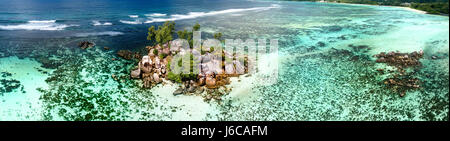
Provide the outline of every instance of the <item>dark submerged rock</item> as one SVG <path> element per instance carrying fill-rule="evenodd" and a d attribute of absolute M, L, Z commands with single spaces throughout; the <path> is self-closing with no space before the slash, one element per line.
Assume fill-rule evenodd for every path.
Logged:
<path fill-rule="evenodd" d="M 78 47 L 82 48 L 80 49 L 85 49 L 90 48 L 95 46 L 95 43 L 87 41 L 83 41 L 78 43 Z"/>
<path fill-rule="evenodd" d="M 178 88 L 177 90 L 173 92 L 174 97 L 175 96 L 180 95 L 184 93 L 184 89 L 182 88 Z"/>
<path fill-rule="evenodd" d="M 377 63 L 386 63 L 391 66 L 394 66 L 398 68 L 411 67 L 420 66 L 421 64 L 422 63 L 418 60 L 422 58 L 423 58 L 423 51 L 419 51 L 419 52 L 414 51 L 414 52 L 407 54 L 409 53 L 392 52 L 386 53 L 382 52 L 379 54 L 373 56 L 379 59 L 376 60 Z"/>
<path fill-rule="evenodd" d="M 138 61 L 141 57 L 139 53 L 130 51 L 128 50 L 119 50 L 117 53 L 118 56 L 124 59 L 129 60 L 134 59 L 138 59 Z"/>

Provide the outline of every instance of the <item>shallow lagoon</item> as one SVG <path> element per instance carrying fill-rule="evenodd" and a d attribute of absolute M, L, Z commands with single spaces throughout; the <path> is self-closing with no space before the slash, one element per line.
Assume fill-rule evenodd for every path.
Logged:
<path fill-rule="evenodd" d="M 1 80 L 19 80 L 20 86 L 11 92 L 5 92 L 0 95 L 0 120 L 448 120 L 449 74 L 448 54 L 449 42 L 449 17 L 420 14 L 400 8 L 388 7 L 300 2 L 246 1 L 247 7 L 243 7 L 236 4 L 218 1 L 226 6 L 204 9 L 188 6 L 192 9 L 151 11 L 139 11 L 140 6 L 131 6 L 99 14 L 91 13 L 88 20 L 75 16 L 63 21 L 56 15 L 46 15 L 51 19 L 59 19 L 51 27 L 60 27 L 60 25 L 78 25 L 54 31 L 24 30 L 0 30 L 0 72 L 8 72 L 12 75 L 2 75 Z M 204 102 L 200 96 L 173 96 L 172 92 L 177 88 L 176 84 L 160 85 L 152 89 L 141 89 L 141 81 L 128 79 L 129 71 L 135 63 L 119 59 L 114 61 L 116 51 L 123 48 L 139 51 L 145 46 L 145 28 L 159 23 L 125 24 L 119 20 L 133 20 L 135 14 L 142 18 L 145 14 L 156 13 L 177 14 L 198 11 L 207 12 L 231 9 L 247 9 L 256 7 L 261 9 L 197 17 L 190 19 L 177 20 L 177 29 L 188 28 L 196 22 L 201 24 L 204 38 L 209 37 L 215 32 L 222 32 L 226 38 L 272 38 L 279 39 L 279 78 L 276 84 L 268 86 L 257 85 L 259 79 L 255 76 L 235 78 L 230 86 L 234 90 L 220 102 Z M 423 81 L 422 88 L 415 91 L 408 91 L 405 97 L 400 97 L 382 84 L 383 76 L 376 73 L 376 68 L 387 68 L 382 64 L 376 64 L 372 56 L 378 52 L 397 51 L 404 52 L 425 50 L 425 57 L 421 60 L 423 65 L 415 75 Z M 99 46 L 86 50 L 82 50 L 76 47 L 77 42 L 85 40 L 93 41 Z M 109 18 L 100 20 L 102 23 L 111 21 L 112 25 L 94 26 L 90 18 L 100 18 L 102 14 L 111 14 Z M 11 25 L 23 25 L 28 23 L 13 23 L 2 19 L 0 27 Z M 367 45 L 369 49 L 359 50 L 349 47 L 350 44 L 357 45 Z M 112 74 L 122 78 L 119 82 L 111 79 Z M 19 20 L 35 20 L 28 15 L 18 18 L 29 17 Z M 112 50 L 104 50 L 103 46 L 108 46 Z M 435 61 L 431 56 L 439 56 Z M 342 49 L 350 51 L 343 54 Z M 181 7 L 175 5 L 173 9 Z"/>

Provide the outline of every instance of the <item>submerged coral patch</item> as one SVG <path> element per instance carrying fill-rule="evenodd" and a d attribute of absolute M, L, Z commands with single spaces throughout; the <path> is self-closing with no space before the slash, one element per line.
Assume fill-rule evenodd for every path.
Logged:
<path fill-rule="evenodd" d="M 16 80 L 0 79 L 0 95 L 3 95 L 5 93 L 9 93 L 21 87 L 20 81 Z M 23 89 L 23 86 L 22 87 Z"/>
<path fill-rule="evenodd" d="M 12 76 L 12 74 L 8 72 L 1 72 L 0 74 L 1 78 L 2 76 L 3 78 Z"/>
<path fill-rule="evenodd" d="M 16 80 L 11 78 L 12 74 L 13 73 L 5 72 L 0 72 L 0 96 L 4 95 L 5 93 L 9 93 L 20 88 L 22 92 L 26 92 L 23 89 L 23 87 L 20 82 L 21 81 Z"/>
<path fill-rule="evenodd" d="M 227 100 L 220 106 L 222 113 L 218 118 L 222 120 L 338 120 L 442 120 L 449 116 L 444 112 L 448 112 L 448 94 L 448 87 L 443 85 L 448 84 L 448 76 L 447 72 L 441 72 L 438 76 L 428 77 L 427 84 L 419 91 L 411 91 L 402 99 L 396 95 L 392 95 L 393 91 L 385 88 L 384 84 L 379 82 L 384 80 L 377 71 L 378 65 L 373 61 L 369 60 L 350 61 L 352 57 L 360 55 L 359 53 L 340 49 L 334 49 L 329 51 L 320 53 L 305 55 L 293 55 L 283 64 L 279 82 L 271 86 L 255 86 L 252 90 L 261 95 L 246 102 L 241 102 L 234 100 Z M 428 71 L 421 70 L 412 76 L 416 77 L 420 76 L 425 77 L 421 72 L 432 73 L 427 69 Z M 443 80 L 440 78 L 447 78 Z"/>
<path fill-rule="evenodd" d="M 396 68 L 397 68 L 396 73 L 393 73 L 392 77 L 385 79 L 384 83 L 391 88 L 394 92 L 399 93 L 400 96 L 404 97 L 408 90 L 420 88 L 420 83 L 419 79 L 412 76 L 418 70 L 417 67 L 421 66 L 421 62 L 419 61 L 422 57 L 423 59 L 424 51 L 415 52 L 409 53 L 391 52 L 387 53 L 387 54 L 383 52 L 379 54 L 373 55 L 377 58 L 376 63 L 385 63 Z M 378 71 L 383 72 L 383 69 L 377 69 Z M 412 67 L 414 69 L 408 69 Z"/>

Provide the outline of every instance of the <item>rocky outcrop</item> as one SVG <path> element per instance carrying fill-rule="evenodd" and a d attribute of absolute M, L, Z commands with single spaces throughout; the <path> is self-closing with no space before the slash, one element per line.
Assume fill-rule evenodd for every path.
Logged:
<path fill-rule="evenodd" d="M 145 47 L 149 50 L 148 55 L 143 56 L 140 60 L 138 64 L 138 69 L 133 70 L 131 73 L 131 77 L 133 78 L 142 78 L 143 82 L 144 82 L 143 87 L 146 88 L 150 88 L 155 85 L 161 83 L 166 76 L 167 74 L 167 70 L 166 66 L 168 66 L 169 60 L 166 60 L 167 56 L 163 57 L 165 58 L 160 58 L 159 53 L 159 51 L 154 51 L 157 50 L 163 50 L 161 47 L 157 46 L 153 47 Z M 141 77 L 137 76 L 142 75 Z"/>
<path fill-rule="evenodd" d="M 140 63 L 138 63 L 142 66 L 140 68 L 144 82 L 144 86 L 145 88 L 149 88 L 156 84 L 158 84 L 162 82 L 164 77 L 166 75 L 164 71 L 161 71 L 161 69 L 166 69 L 161 67 L 164 67 L 160 65 L 156 65 L 155 61 L 151 61 L 152 59 L 147 56 L 144 56 Z M 148 60 L 144 58 L 149 58 Z"/>
<path fill-rule="evenodd" d="M 174 96 L 178 95 L 182 95 L 184 93 L 184 89 L 180 87 L 179 89 L 178 87 L 177 91 L 176 89 L 174 93 L 173 91 L 173 93 Z"/>
<path fill-rule="evenodd" d="M 144 88 L 148 88 L 152 87 L 153 83 L 151 82 L 153 81 L 152 76 L 150 73 L 143 73 L 142 76 L 143 80 L 142 78 L 143 82 L 143 86 Z"/>
<path fill-rule="evenodd" d="M 139 68 L 135 70 L 132 70 L 131 73 L 131 78 L 136 79 L 140 78 L 141 72 L 140 68 Z"/>
<path fill-rule="evenodd" d="M 207 88 L 216 88 L 216 80 L 214 76 L 214 73 L 210 72 L 207 74 L 206 73 L 206 78 L 205 83 Z"/>
<path fill-rule="evenodd" d="M 181 47 L 182 49 L 183 44 L 184 43 L 180 41 L 182 40 L 176 40 L 172 41 L 168 44 L 171 44 L 171 46 L 169 50 L 172 54 L 177 54 L 175 53 L 180 52 Z"/>
<path fill-rule="evenodd" d="M 138 64 L 138 68 L 131 71 L 131 77 L 136 79 L 141 78 L 143 81 L 143 88 L 149 88 L 164 81 L 165 80 L 183 84 L 172 94 L 177 95 L 183 94 L 190 95 L 195 94 L 200 95 L 206 99 L 204 100 L 210 100 L 215 99 L 219 101 L 221 96 L 227 94 L 230 89 L 226 88 L 226 85 L 230 83 L 229 77 L 234 77 L 246 73 L 248 66 L 246 66 L 241 62 L 235 60 L 226 62 L 224 59 L 214 56 L 212 51 L 205 51 L 205 53 L 200 53 L 199 51 L 190 49 L 186 50 L 182 48 L 182 42 L 172 41 L 174 42 L 169 49 L 168 44 L 163 45 L 147 46 L 148 54 L 141 58 Z M 188 55 L 189 52 L 194 56 L 193 61 L 200 63 L 196 66 L 200 71 L 196 74 L 169 74 L 170 70 L 169 64 L 177 66 L 178 62 L 171 62 L 174 55 Z M 121 56 L 125 58 L 132 58 L 133 53 L 129 51 L 119 51 Z M 231 54 L 224 51 L 220 52 L 213 52 L 226 57 L 232 58 Z M 248 61 L 247 57 L 244 61 Z"/>
<path fill-rule="evenodd" d="M 118 56 L 124 59 L 128 60 L 137 59 L 139 60 L 141 57 L 141 56 L 138 52 L 134 52 L 127 50 L 119 50 L 117 53 Z"/>
<path fill-rule="evenodd" d="M 83 41 L 78 43 L 78 47 L 82 48 L 80 49 L 85 49 L 90 48 L 95 46 L 95 43 L 94 43 L 87 41 Z"/>

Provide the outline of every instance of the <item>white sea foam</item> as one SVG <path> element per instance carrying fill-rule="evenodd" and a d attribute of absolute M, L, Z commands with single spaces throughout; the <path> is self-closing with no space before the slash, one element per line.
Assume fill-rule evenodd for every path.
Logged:
<path fill-rule="evenodd" d="M 138 20 L 132 21 L 120 20 L 121 23 L 128 24 L 142 24 L 142 22 Z"/>
<path fill-rule="evenodd" d="M 96 36 L 115 36 L 122 35 L 125 33 L 114 31 L 107 31 L 103 32 L 99 32 L 85 33 L 78 33 L 74 35 L 77 37 L 81 37 Z"/>
<path fill-rule="evenodd" d="M 78 25 L 72 25 L 60 24 L 56 23 L 56 20 L 41 20 L 43 21 L 31 20 L 33 21 L 28 21 L 28 23 L 15 25 L 0 25 L 0 29 L 5 30 L 63 30 L 68 27 L 76 26 Z"/>
<path fill-rule="evenodd" d="M 140 16 L 136 15 L 129 15 L 130 18 L 138 18 Z"/>
<path fill-rule="evenodd" d="M 231 14 L 231 16 L 243 16 L 243 14 Z"/>
<path fill-rule="evenodd" d="M 37 20 L 33 20 L 31 21 L 27 21 L 30 23 L 54 23 L 57 21 L 55 20 L 43 20 L 39 21 Z"/>
<path fill-rule="evenodd" d="M 92 21 L 94 26 L 105 26 L 112 25 L 112 23 L 108 22 L 100 23 L 102 22 L 96 21 Z"/>
<path fill-rule="evenodd" d="M 258 7 L 242 9 L 230 9 L 219 11 L 201 12 L 191 12 L 187 14 L 184 15 L 178 14 L 171 15 L 170 18 L 154 18 L 150 20 L 145 21 L 145 23 L 163 22 L 168 21 L 172 21 L 188 19 L 192 19 L 200 17 L 208 16 L 212 16 L 221 14 L 234 13 L 241 12 L 254 11 L 258 11 L 267 10 L 275 8 L 280 8 L 280 5 L 274 4 L 268 7 Z"/>
<path fill-rule="evenodd" d="M 145 16 L 150 17 L 160 17 L 167 16 L 167 14 L 158 13 L 155 13 L 151 14 L 145 14 Z"/>

